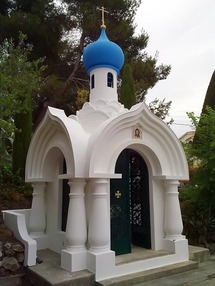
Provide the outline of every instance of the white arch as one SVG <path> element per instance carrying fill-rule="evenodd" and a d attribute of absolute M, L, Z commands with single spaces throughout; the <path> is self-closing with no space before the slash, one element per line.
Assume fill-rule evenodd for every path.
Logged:
<path fill-rule="evenodd" d="M 85 161 L 87 140 L 87 136 L 78 122 L 71 118 L 67 117 L 63 111 L 61 110 L 49 107 L 43 121 L 37 129 L 32 139 L 28 152 L 26 163 L 26 181 L 41 180 L 49 181 L 52 174 L 52 163 L 56 156 L 58 156 L 60 150 L 65 158 L 67 167 L 67 173 L 73 176 L 85 176 L 85 164 L 81 163 Z M 52 151 L 52 156 L 47 156 L 51 153 Z"/>
<path fill-rule="evenodd" d="M 114 169 L 115 163 L 121 151 L 127 147 L 132 146 L 140 152 L 150 164 L 153 176 L 159 177 L 181 179 L 188 179 L 189 177 L 187 162 L 183 149 L 178 139 L 168 126 L 161 120 L 149 111 L 145 103 L 141 103 L 134 106 L 131 110 L 116 117 L 106 122 L 106 126 L 102 125 L 95 135 L 90 140 L 89 145 L 92 150 L 89 162 L 89 177 L 95 177 L 104 174 L 114 174 Z M 137 124 L 142 130 L 142 139 L 133 139 L 132 135 L 133 129 Z"/>

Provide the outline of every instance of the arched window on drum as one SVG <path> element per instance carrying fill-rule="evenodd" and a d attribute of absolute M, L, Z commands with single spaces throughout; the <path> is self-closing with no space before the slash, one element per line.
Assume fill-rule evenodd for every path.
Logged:
<path fill-rule="evenodd" d="M 108 72 L 107 77 L 107 86 L 113 88 L 114 87 L 113 78 L 113 74 L 110 72 Z"/>
<path fill-rule="evenodd" d="M 95 76 L 94 73 L 91 77 L 91 89 L 95 88 Z"/>

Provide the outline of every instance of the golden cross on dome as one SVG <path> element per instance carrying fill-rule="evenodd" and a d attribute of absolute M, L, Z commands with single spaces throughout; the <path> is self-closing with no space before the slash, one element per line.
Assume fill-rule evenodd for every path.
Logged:
<path fill-rule="evenodd" d="M 109 13 L 108 10 L 107 12 L 103 6 L 101 8 L 97 7 L 97 11 L 98 10 L 102 12 L 102 23 L 101 28 L 106 28 L 104 18 L 105 13 Z"/>

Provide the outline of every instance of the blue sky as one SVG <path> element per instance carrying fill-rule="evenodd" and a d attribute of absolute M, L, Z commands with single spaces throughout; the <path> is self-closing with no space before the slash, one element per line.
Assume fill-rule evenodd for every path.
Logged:
<path fill-rule="evenodd" d="M 166 80 L 159 82 L 153 89 L 149 91 L 146 99 L 147 103 L 155 98 L 161 99 L 165 98 L 172 101 L 172 106 L 170 111 L 170 115 L 174 120 L 176 124 L 172 125 L 172 129 L 179 138 L 185 131 L 191 130 L 191 126 L 181 125 L 178 124 L 191 124 L 185 112 L 193 111 L 196 115 L 200 115 L 203 103 L 209 82 L 215 67 L 215 0 L 142 0 L 142 3 L 136 14 L 137 34 L 142 28 L 148 33 L 149 38 L 147 53 L 154 56 L 157 50 L 159 52 L 158 63 L 170 64 L 172 68 L 171 73 Z"/>

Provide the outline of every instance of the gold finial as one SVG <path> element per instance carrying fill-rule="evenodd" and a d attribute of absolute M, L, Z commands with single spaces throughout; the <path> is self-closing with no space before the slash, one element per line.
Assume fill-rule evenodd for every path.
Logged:
<path fill-rule="evenodd" d="M 103 13 L 109 13 L 108 10 L 107 12 L 103 6 L 101 8 L 97 7 L 97 11 L 98 10 L 102 12 L 102 23 L 101 28 L 107 29 L 106 28 L 104 20 L 104 16 L 105 14 Z"/>

